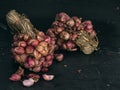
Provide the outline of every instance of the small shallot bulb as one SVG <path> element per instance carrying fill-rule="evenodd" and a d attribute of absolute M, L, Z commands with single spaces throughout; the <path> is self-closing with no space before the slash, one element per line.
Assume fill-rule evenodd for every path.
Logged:
<path fill-rule="evenodd" d="M 77 34 L 73 34 L 71 38 L 73 40 L 77 40 L 75 39 L 79 36 Z"/>
<path fill-rule="evenodd" d="M 14 41 L 12 44 L 12 46 L 18 46 L 18 41 Z"/>
<path fill-rule="evenodd" d="M 13 58 L 18 62 L 21 62 L 21 58 L 20 55 L 15 54 Z"/>
<path fill-rule="evenodd" d="M 48 67 L 52 65 L 52 60 L 50 61 L 43 62 L 43 67 Z"/>
<path fill-rule="evenodd" d="M 29 54 L 33 53 L 34 49 L 32 46 L 27 46 L 26 49 L 26 53 Z"/>
<path fill-rule="evenodd" d="M 24 62 L 24 67 L 28 69 L 30 68 L 29 64 L 26 62 L 25 64 Z"/>
<path fill-rule="evenodd" d="M 40 78 L 41 77 L 37 74 L 31 73 L 26 77 L 33 79 L 35 81 L 33 82 L 38 82 L 38 81 Z"/>
<path fill-rule="evenodd" d="M 45 67 L 40 70 L 43 72 L 47 72 L 48 70 L 48 68 L 45 68 Z"/>
<path fill-rule="evenodd" d="M 64 42 L 62 45 L 62 48 L 66 50 L 67 48 L 67 46 Z"/>
<path fill-rule="evenodd" d="M 32 78 L 28 78 L 30 79 L 27 79 L 22 82 L 23 84 L 23 86 L 30 87 L 34 84 L 34 80 Z"/>
<path fill-rule="evenodd" d="M 58 45 L 61 46 L 63 42 L 63 40 L 62 39 L 58 39 L 57 42 Z"/>
<path fill-rule="evenodd" d="M 55 35 L 53 31 L 55 29 L 51 29 L 51 28 L 47 30 L 47 35 L 49 35 L 51 37 L 55 37 Z"/>
<path fill-rule="evenodd" d="M 14 35 L 13 37 L 13 41 L 17 41 L 18 39 L 17 35 Z"/>
<path fill-rule="evenodd" d="M 39 41 L 35 39 L 31 44 L 32 44 L 32 46 L 36 47 L 38 45 Z"/>
<path fill-rule="evenodd" d="M 74 43 L 72 41 L 68 41 L 66 44 L 68 49 L 71 49 L 75 47 Z"/>
<path fill-rule="evenodd" d="M 63 54 L 55 54 L 55 56 L 56 60 L 60 62 L 61 61 L 62 61 L 64 57 Z"/>
<path fill-rule="evenodd" d="M 25 75 L 24 74 L 24 69 L 20 67 L 19 67 L 17 71 L 15 73 L 21 76 Z"/>
<path fill-rule="evenodd" d="M 31 68 L 32 67 L 35 65 L 34 59 L 30 57 L 28 59 L 28 64 Z"/>
<path fill-rule="evenodd" d="M 28 41 L 28 45 L 33 45 L 31 46 L 36 47 L 38 45 L 39 41 L 36 39 L 31 39 Z"/>
<path fill-rule="evenodd" d="M 63 28 L 61 27 L 56 27 L 55 32 L 57 34 L 58 34 L 63 31 Z"/>
<path fill-rule="evenodd" d="M 54 26 L 58 26 L 59 22 L 56 20 L 51 24 Z M 56 18 L 57 20 L 57 17 Z"/>
<path fill-rule="evenodd" d="M 46 60 L 49 61 L 53 59 L 53 56 L 52 55 L 48 55 L 47 57 L 46 55 Z"/>
<path fill-rule="evenodd" d="M 21 40 L 23 38 L 24 34 L 20 34 L 16 36 L 20 39 L 18 40 Z"/>
<path fill-rule="evenodd" d="M 41 68 L 40 66 L 36 66 L 38 67 L 34 67 L 33 70 L 35 72 L 40 72 Z"/>
<path fill-rule="evenodd" d="M 16 73 L 12 75 L 9 79 L 12 81 L 17 81 L 21 80 L 21 76 L 18 74 Z"/>
<path fill-rule="evenodd" d="M 41 58 L 41 54 L 36 50 L 34 50 L 33 54 L 35 58 L 36 60 L 37 58 L 37 60 Z"/>
<path fill-rule="evenodd" d="M 93 23 L 89 20 L 87 20 L 82 23 L 89 25 L 87 24 L 91 24 Z"/>
<path fill-rule="evenodd" d="M 47 55 L 49 50 L 48 49 L 48 43 L 44 41 L 40 43 L 39 44 L 36 48 L 36 50 L 40 52 L 43 56 L 46 56 Z"/>
<path fill-rule="evenodd" d="M 37 38 L 39 41 L 43 41 L 45 37 L 45 34 L 44 33 L 40 31 L 36 31 L 37 37 Z"/>
<path fill-rule="evenodd" d="M 87 30 L 93 29 L 93 25 L 92 24 L 88 24 L 86 27 Z"/>
<path fill-rule="evenodd" d="M 18 46 L 25 47 L 27 46 L 25 45 L 27 45 L 25 41 L 19 41 L 18 44 Z"/>
<path fill-rule="evenodd" d="M 44 74 L 42 76 L 44 80 L 49 81 L 53 80 L 54 79 L 54 75 L 50 75 Z"/>
<path fill-rule="evenodd" d="M 68 32 L 64 31 L 60 33 L 60 38 L 65 39 L 63 40 L 68 40 L 70 38 L 70 34 Z"/>
<path fill-rule="evenodd" d="M 51 44 L 55 44 L 56 43 L 55 39 L 51 38 Z"/>
<path fill-rule="evenodd" d="M 64 23 L 71 18 L 65 13 L 63 12 L 60 13 L 56 15 L 56 20 L 58 20 Z"/>
<path fill-rule="evenodd" d="M 71 19 L 67 21 L 67 25 L 71 27 L 74 26 L 75 23 L 73 19 Z"/>
<path fill-rule="evenodd" d="M 45 40 L 46 42 L 50 42 L 51 40 L 52 39 L 48 36 L 46 36 Z"/>
<path fill-rule="evenodd" d="M 28 34 L 24 34 L 23 38 L 26 42 L 28 40 L 30 36 Z"/>
<path fill-rule="evenodd" d="M 82 19 L 75 16 L 73 17 L 72 17 L 75 22 L 75 26 L 77 27 L 80 26 L 81 20 Z"/>
<path fill-rule="evenodd" d="M 24 54 L 20 55 L 20 62 L 25 62 L 27 59 L 27 54 Z"/>
<path fill-rule="evenodd" d="M 15 47 L 14 49 L 15 53 L 19 54 L 23 54 L 24 52 L 24 48 L 22 47 Z"/>

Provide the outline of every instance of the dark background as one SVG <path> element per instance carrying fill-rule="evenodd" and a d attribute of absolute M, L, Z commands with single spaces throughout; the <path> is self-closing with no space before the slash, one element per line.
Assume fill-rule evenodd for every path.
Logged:
<path fill-rule="evenodd" d="M 120 0 L 1 0 L 0 3 L 0 90 L 120 90 Z M 10 31 L 6 23 L 6 19 L 5 16 L 10 9 L 16 9 L 17 11 L 21 13 L 25 13 L 31 20 L 31 21 L 35 27 L 43 31 L 46 31 L 51 25 L 54 19 L 56 14 L 60 12 L 65 12 L 69 14 L 71 16 L 78 16 L 83 18 L 83 20 L 89 19 L 92 20 L 93 24 L 94 24 L 94 28 L 98 34 L 99 39 L 100 43 L 99 48 L 100 46 L 100 50 L 90 55 L 85 55 L 79 51 L 77 52 L 63 52 L 65 56 L 64 61 L 60 63 L 58 63 L 54 62 L 54 63 L 50 68 L 49 74 L 53 74 L 55 75 L 55 79 L 53 81 L 47 82 L 41 79 L 39 82 L 32 87 L 28 88 L 21 86 L 23 85 L 19 82 L 12 82 L 8 79 L 11 74 L 14 73 L 17 68 L 11 57 L 10 51 L 10 47 L 12 40 L 12 36 L 9 31 Z M 81 70 L 80 74 L 76 71 L 80 69 Z M 67 65 L 67 67 L 64 66 Z"/>

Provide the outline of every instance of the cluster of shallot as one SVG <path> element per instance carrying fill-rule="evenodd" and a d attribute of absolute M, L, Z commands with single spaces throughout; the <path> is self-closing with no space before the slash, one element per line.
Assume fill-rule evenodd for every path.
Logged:
<path fill-rule="evenodd" d="M 14 61 L 20 65 L 19 69 L 13 74 L 12 75 L 9 79 L 12 81 L 20 81 L 24 78 L 21 78 L 27 76 L 28 79 L 24 80 L 23 81 L 23 85 L 28 87 L 31 86 L 40 79 L 40 76 L 36 74 L 32 73 L 31 73 L 28 75 L 24 75 L 24 68 L 36 73 L 40 72 L 44 72 L 44 73 L 48 71 L 48 67 L 50 67 L 51 66 L 53 62 L 53 58 L 55 57 L 59 59 L 60 61 L 60 58 L 59 58 L 61 54 L 58 54 L 54 55 L 55 47 L 55 40 L 49 36 L 44 34 L 45 33 L 41 31 L 34 28 L 29 19 L 28 19 L 24 16 L 18 13 L 14 10 L 11 10 L 7 15 L 7 22 L 10 27 L 13 31 L 14 32 L 12 46 L 11 50 Z M 44 74 L 42 76 L 44 80 L 48 81 L 53 79 L 54 77 L 54 75 L 50 75 Z"/>
<path fill-rule="evenodd" d="M 76 51 L 79 47 L 83 53 L 87 54 L 91 54 L 96 48 L 98 45 L 98 41 L 94 40 L 95 37 L 96 39 L 96 33 L 94 29 L 93 31 L 93 26 L 91 21 L 89 20 L 83 21 L 82 23 L 82 18 L 79 18 L 75 16 L 71 17 L 65 13 L 64 12 L 57 14 L 55 20 L 52 24 L 51 28 L 48 29 L 47 34 L 48 35 L 52 37 L 53 39 L 54 37 L 56 41 L 56 45 L 57 49 L 62 49 L 70 51 Z M 87 45 L 90 44 L 91 46 L 89 51 L 86 50 L 86 52 L 83 48 Z M 91 49 L 93 45 L 94 46 L 96 47 L 93 47 L 93 50 Z M 79 39 L 80 37 L 80 41 Z"/>
<path fill-rule="evenodd" d="M 37 30 L 35 31 L 36 37 L 34 38 L 30 37 L 28 34 L 24 34 L 14 35 L 14 37 L 12 45 L 12 49 L 11 49 L 13 56 L 14 60 L 22 66 L 32 71 L 36 72 L 40 72 L 42 70 L 43 72 L 44 68 L 50 67 L 48 66 L 51 66 L 54 56 L 54 51 L 55 41 L 50 38 L 50 37 L 45 35 L 43 32 Z"/>
<path fill-rule="evenodd" d="M 29 87 L 33 85 L 35 83 L 41 78 L 39 74 L 36 73 L 41 72 L 43 72 L 43 74 L 41 75 L 44 80 L 49 81 L 53 79 L 54 77 L 54 75 L 48 74 L 45 73 L 48 71 L 48 67 L 52 66 L 53 60 L 55 57 L 57 61 L 61 62 L 63 59 L 63 54 L 57 54 L 53 51 L 61 49 L 71 51 L 77 51 L 79 48 L 83 53 L 87 54 L 91 54 L 94 50 L 97 50 L 98 42 L 98 41 L 95 30 L 93 30 L 93 26 L 91 21 L 89 20 L 83 21 L 82 23 L 82 19 L 75 16 L 73 17 L 68 16 L 67 14 L 62 12 L 62 13 L 57 14 L 55 20 L 52 24 L 51 28 L 49 28 L 46 34 L 43 32 L 34 28 L 32 24 L 29 19 L 15 11 L 16 10 L 12 10 L 6 15 L 7 22 L 12 31 L 13 35 L 13 41 L 11 50 L 12 54 L 13 57 L 15 61 L 19 66 L 18 70 L 13 74 L 11 76 L 9 79 L 12 81 L 22 81 L 23 85 L 27 87 Z M 27 69 L 33 72 L 27 75 L 24 75 L 24 69 Z M 24 77 L 27 76 L 25 80 L 24 81 L 22 77 Z"/>

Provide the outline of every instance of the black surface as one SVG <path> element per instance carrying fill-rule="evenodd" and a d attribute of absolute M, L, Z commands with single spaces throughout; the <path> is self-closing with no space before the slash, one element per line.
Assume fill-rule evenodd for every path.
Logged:
<path fill-rule="evenodd" d="M 120 90 L 120 0 L 102 0 L 104 1 L 98 0 L 52 0 L 1 0 L 0 3 L 0 90 Z M 10 47 L 12 39 L 12 35 L 10 33 L 6 23 L 5 16 L 10 9 L 15 9 L 20 12 L 26 14 L 31 20 L 35 27 L 40 29 L 41 30 L 46 31 L 50 26 L 53 21 L 56 14 L 60 12 L 65 12 L 69 14 L 70 16 L 74 16 L 75 15 L 83 18 L 83 20 L 89 19 L 93 21 L 94 27 L 98 34 L 98 35 L 100 42 L 100 50 L 97 52 L 95 52 L 91 55 L 85 55 L 80 52 L 73 52 L 75 53 L 68 52 L 64 52 L 65 56 L 64 61 L 60 63 L 53 64 L 50 68 L 49 74 L 55 74 L 55 78 L 52 82 L 47 82 L 41 79 L 39 82 L 32 87 L 28 88 L 21 86 L 23 85 L 19 82 L 13 82 L 9 81 L 9 77 L 17 68 L 12 59 L 10 53 Z M 82 69 L 81 70 L 80 74 L 76 73 L 78 69 Z M 64 66 L 67 65 L 67 67 Z"/>

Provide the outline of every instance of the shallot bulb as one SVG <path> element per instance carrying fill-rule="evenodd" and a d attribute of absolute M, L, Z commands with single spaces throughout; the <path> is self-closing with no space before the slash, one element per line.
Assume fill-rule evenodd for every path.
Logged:
<path fill-rule="evenodd" d="M 49 69 L 45 67 L 40 70 L 43 72 L 47 72 L 48 70 Z"/>
<path fill-rule="evenodd" d="M 20 81 L 22 76 L 24 75 L 24 69 L 20 67 L 19 67 L 17 71 L 13 74 L 12 75 L 9 79 L 12 81 Z"/>
<path fill-rule="evenodd" d="M 29 87 L 33 86 L 34 82 L 35 81 L 31 78 L 27 79 L 22 82 L 23 84 L 23 86 Z"/>
<path fill-rule="evenodd" d="M 21 76 L 17 74 L 13 74 L 9 79 L 12 81 L 20 81 L 21 80 Z"/>
<path fill-rule="evenodd" d="M 58 20 L 64 23 L 65 22 L 71 18 L 65 13 L 63 12 L 59 14 L 57 14 L 56 19 L 57 20 Z"/>
<path fill-rule="evenodd" d="M 44 80 L 49 81 L 53 80 L 54 76 L 55 75 L 51 75 L 43 74 L 42 76 Z"/>
<path fill-rule="evenodd" d="M 62 61 L 64 57 L 63 54 L 55 54 L 55 56 L 56 60 L 60 62 L 61 61 Z"/>
<path fill-rule="evenodd" d="M 37 74 L 32 73 L 30 74 L 26 77 L 31 78 L 34 80 L 34 82 L 38 82 L 38 81 L 40 78 L 41 77 Z"/>

